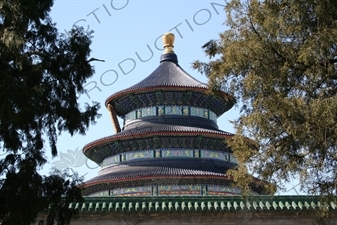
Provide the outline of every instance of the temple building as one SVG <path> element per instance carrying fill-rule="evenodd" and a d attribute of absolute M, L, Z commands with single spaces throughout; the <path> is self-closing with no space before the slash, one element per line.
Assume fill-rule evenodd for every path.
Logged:
<path fill-rule="evenodd" d="M 107 98 L 105 104 L 110 113 L 116 134 L 92 142 L 84 146 L 82 153 L 102 167 L 97 176 L 85 182 L 82 188 L 86 203 L 73 203 L 69 207 L 82 211 L 80 218 L 71 224 L 150 224 L 284 224 L 309 224 L 315 221 L 314 212 L 320 205 L 318 197 L 309 196 L 264 196 L 263 187 L 257 179 L 251 183 L 250 198 L 243 199 L 239 188 L 233 186 L 232 182 L 226 174 L 227 170 L 236 166 L 237 162 L 226 142 L 233 134 L 220 130 L 216 120 L 236 103 L 232 96 L 224 92 L 210 92 L 207 85 L 195 79 L 182 69 L 178 63 L 178 56 L 173 52 L 174 36 L 171 32 L 163 36 L 164 52 L 161 56 L 159 66 L 142 81 Z M 332 202 L 329 206 L 332 211 L 336 220 L 336 205 Z M 118 124 L 117 116 L 123 119 L 123 127 Z"/>
<path fill-rule="evenodd" d="M 170 33 L 163 36 L 164 52 L 161 57 L 159 66 L 147 77 L 131 87 L 111 95 L 105 102 L 111 114 L 116 134 L 90 143 L 84 147 L 83 151 L 86 156 L 101 166 L 99 176 L 87 181 L 83 190 L 84 194 L 90 196 L 179 196 L 240 195 L 240 189 L 231 186 L 231 182 L 225 174 L 228 169 L 235 167 L 237 163 L 231 151 L 226 144 L 226 140 L 234 135 L 218 129 L 217 118 L 232 107 L 234 102 L 233 97 L 223 92 L 209 94 L 207 85 L 195 79 L 184 71 L 179 65 L 177 56 L 173 50 L 174 35 Z M 260 194 L 262 190 L 258 185 L 253 185 L 252 194 Z M 115 115 L 124 119 L 123 127 L 121 130 Z"/>

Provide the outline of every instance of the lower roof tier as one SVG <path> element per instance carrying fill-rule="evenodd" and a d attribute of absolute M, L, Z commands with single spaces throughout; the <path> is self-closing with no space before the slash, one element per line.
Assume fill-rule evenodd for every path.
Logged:
<path fill-rule="evenodd" d="M 140 187 L 140 186 L 163 185 L 212 185 L 231 186 L 232 182 L 224 173 L 213 172 L 193 169 L 161 166 L 128 165 L 119 165 L 110 170 L 88 181 L 81 187 L 82 189 L 83 195 L 90 195 L 99 192 L 113 190 L 117 188 Z M 251 183 L 252 191 L 259 194 L 263 192 L 263 188 L 256 179 L 256 183 Z"/>
<path fill-rule="evenodd" d="M 224 161 L 219 159 L 187 158 L 149 158 L 147 159 L 142 159 L 130 161 L 121 162 L 115 165 L 108 166 L 103 168 L 99 171 L 99 176 L 104 176 L 105 174 L 109 174 L 113 173 L 114 174 L 123 175 L 127 174 L 128 169 L 124 171 L 124 168 L 143 167 L 161 167 L 186 170 L 192 170 L 223 174 L 230 168 L 234 168 L 238 164 L 228 161 Z M 140 171 L 135 171 L 133 172 L 140 175 L 143 173 Z"/>
<path fill-rule="evenodd" d="M 188 126 L 154 123 L 143 121 L 140 123 L 129 124 L 128 129 L 111 136 L 100 139 L 86 145 L 83 149 L 83 153 L 90 159 L 100 165 L 105 158 L 121 153 L 125 152 L 161 148 L 181 148 L 200 149 L 219 150 L 217 151 L 231 152 L 227 145 L 225 140 L 232 137 L 234 135 L 223 131 Z"/>

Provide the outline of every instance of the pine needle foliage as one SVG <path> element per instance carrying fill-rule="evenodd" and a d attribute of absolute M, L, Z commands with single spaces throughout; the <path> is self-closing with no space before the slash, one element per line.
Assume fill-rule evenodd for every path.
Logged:
<path fill-rule="evenodd" d="M 336 196 L 337 192 L 337 13 L 337 1 L 333 0 L 249 0 L 245 1 L 231 0 L 225 8 L 227 30 L 221 33 L 218 39 L 207 42 L 203 47 L 206 55 L 211 59 L 207 62 L 195 61 L 193 67 L 207 76 L 211 89 L 226 91 L 233 95 L 241 108 L 241 112 L 238 118 L 234 123 L 237 133 L 233 140 L 229 143 L 240 164 L 239 169 L 235 171 L 230 171 L 231 177 L 235 175 L 244 177 L 246 172 L 242 167 L 246 167 L 250 173 L 281 188 L 292 178 L 299 179 L 303 191 L 309 194 L 325 196 Z M 243 141 L 247 137 L 256 142 L 258 149 L 254 148 L 247 142 Z"/>
<path fill-rule="evenodd" d="M 82 200 L 78 186 L 81 180 L 76 174 L 62 173 L 55 171 L 49 176 L 40 176 L 39 171 L 46 162 L 44 152 L 50 149 L 53 156 L 57 156 L 57 136 L 63 132 L 84 134 L 90 124 L 94 124 L 98 116 L 99 104 L 93 101 L 92 105 L 86 104 L 82 110 L 78 101 L 78 96 L 85 91 L 83 86 L 88 78 L 95 74 L 89 60 L 92 32 L 85 32 L 82 28 L 76 27 L 69 32 L 69 36 L 61 35 L 49 15 L 53 2 L 52 0 L 0 0 L 0 151 L 7 154 L 0 161 L 0 218 L 1 224 L 29 224 L 35 221 L 38 213 L 44 210 L 48 210 L 47 224 L 67 224 L 76 213 L 66 208 L 66 202 Z"/>

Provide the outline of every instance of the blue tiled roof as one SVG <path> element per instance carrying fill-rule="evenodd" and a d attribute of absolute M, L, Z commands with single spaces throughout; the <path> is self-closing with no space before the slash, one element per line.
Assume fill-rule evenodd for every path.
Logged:
<path fill-rule="evenodd" d="M 128 129 L 127 129 L 116 134 L 113 136 L 119 136 L 132 135 L 145 133 L 152 132 L 193 132 L 208 133 L 212 133 L 227 136 L 232 136 L 233 134 L 217 129 L 207 129 L 199 127 L 191 126 L 176 125 L 157 123 L 153 123 L 145 120 L 138 123 L 136 123 L 136 122 L 127 126 Z"/>
<path fill-rule="evenodd" d="M 185 71 L 177 64 L 168 61 L 160 62 L 160 65 L 149 75 L 143 80 L 127 89 L 125 90 L 132 89 L 137 89 L 146 87 L 163 86 L 173 86 L 192 87 L 196 87 L 203 88 L 207 89 L 207 85 L 197 80 L 190 75 Z"/>
<path fill-rule="evenodd" d="M 120 165 L 114 166 L 110 168 L 112 170 L 107 169 L 100 171 L 100 175 L 90 180 L 86 181 L 88 184 L 93 182 L 107 180 L 116 180 L 124 178 L 128 178 L 128 179 L 144 177 L 151 176 L 173 176 L 171 175 L 178 176 L 215 176 L 226 177 L 226 175 L 222 173 L 194 169 L 182 168 L 178 168 L 166 166 L 167 167 L 159 166 L 131 166 L 126 164 L 124 165 Z"/>

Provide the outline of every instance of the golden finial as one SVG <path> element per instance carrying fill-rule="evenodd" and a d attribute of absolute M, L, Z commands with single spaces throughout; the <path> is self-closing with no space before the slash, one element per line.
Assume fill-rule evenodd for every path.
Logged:
<path fill-rule="evenodd" d="M 170 33 L 166 33 L 162 36 L 162 40 L 164 45 L 164 54 L 167 53 L 174 53 L 173 49 L 174 45 L 173 45 L 175 37 L 174 34 L 169 32 Z"/>

